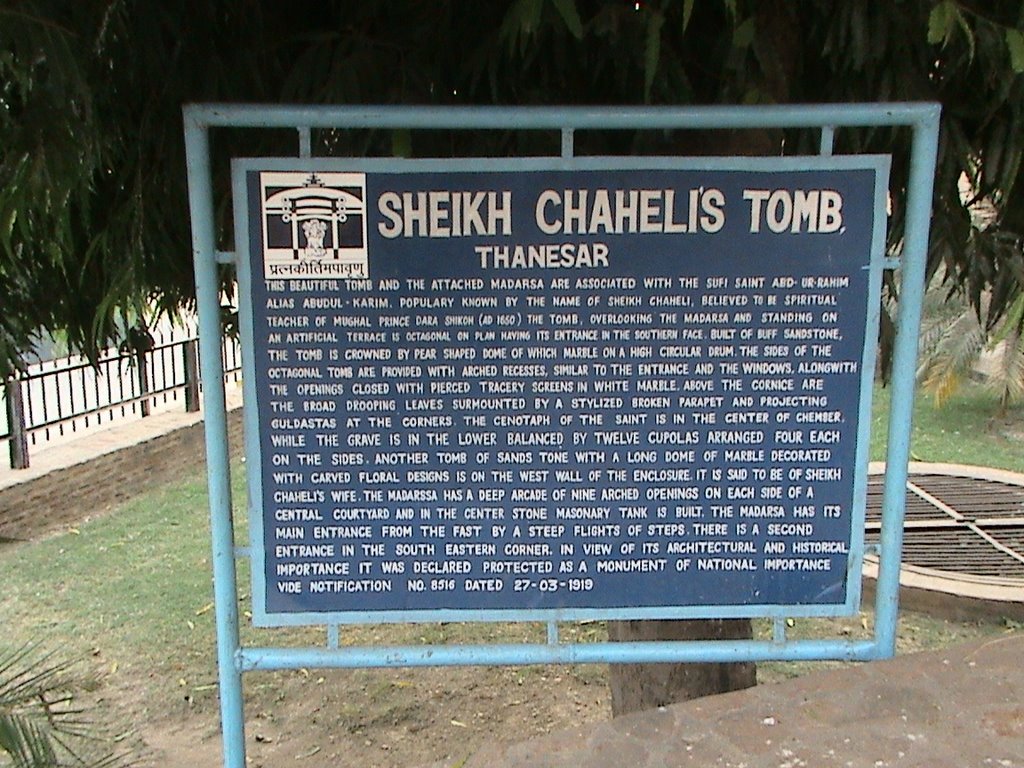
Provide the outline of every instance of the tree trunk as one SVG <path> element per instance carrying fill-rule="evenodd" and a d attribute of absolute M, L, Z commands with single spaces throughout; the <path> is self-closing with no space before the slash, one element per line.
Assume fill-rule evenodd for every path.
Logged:
<path fill-rule="evenodd" d="M 611 664 L 609 679 L 614 716 L 661 706 L 713 694 L 745 689 L 756 685 L 756 663 L 707 663 Z M 764 0 L 756 4 L 755 33 L 751 48 L 760 66 L 759 76 L 745 84 L 750 94 L 760 94 L 775 103 L 784 104 L 790 101 L 794 84 L 802 75 L 800 16 L 793 3 L 782 0 Z M 611 641 L 706 640 L 736 640 L 753 638 L 750 619 L 662 620 L 608 622 L 608 634 Z M 683 154 L 760 155 L 778 155 L 781 148 L 782 131 L 764 129 L 755 131 L 711 131 L 689 135 Z"/>
<path fill-rule="evenodd" d="M 614 664 L 610 666 L 609 680 L 613 716 L 654 708 L 707 695 L 743 689 L 756 685 L 756 665 L 752 663 L 694 663 L 686 664 L 664 663 L 660 664 Z M 670 640 L 718 640 L 751 639 L 752 627 L 749 619 L 703 620 L 620 621 L 608 623 L 609 639 L 616 642 Z"/>

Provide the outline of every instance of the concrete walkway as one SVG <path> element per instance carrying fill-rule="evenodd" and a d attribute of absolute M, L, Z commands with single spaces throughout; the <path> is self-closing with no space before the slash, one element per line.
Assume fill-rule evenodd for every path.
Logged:
<path fill-rule="evenodd" d="M 1015 632 L 993 640 L 805 676 L 791 681 L 698 700 L 558 733 L 521 744 L 480 750 L 467 761 L 444 763 L 434 768 L 657 768 L 720 766 L 724 768 L 900 768 L 1022 768 L 1024 759 L 1024 633 Z"/>
<path fill-rule="evenodd" d="M 109 422 L 103 426 L 84 429 L 73 436 L 66 436 L 51 443 L 42 442 L 31 449 L 29 468 L 16 470 L 10 469 L 7 459 L 5 442 L 0 442 L 4 451 L 0 460 L 0 490 L 44 476 L 50 473 L 92 460 L 100 456 L 143 443 L 182 428 L 197 424 L 203 420 L 202 411 L 189 413 L 182 407 L 160 410 L 145 418 L 135 416 Z M 241 387 L 228 383 L 225 394 L 228 411 L 242 406 Z"/>
<path fill-rule="evenodd" d="M 161 410 L 146 418 L 125 418 L 100 428 L 90 428 L 52 442 L 41 442 L 30 452 L 31 466 L 23 470 L 0 469 L 0 543 L 41 537 L 77 527 L 82 521 L 96 516 L 145 490 L 184 476 L 199 476 L 204 472 L 205 448 L 201 413 L 187 413 L 181 408 Z M 228 424 L 230 444 L 237 449 L 241 444 L 239 411 L 229 413 Z M 241 404 L 239 391 L 230 393 L 229 405 Z"/>

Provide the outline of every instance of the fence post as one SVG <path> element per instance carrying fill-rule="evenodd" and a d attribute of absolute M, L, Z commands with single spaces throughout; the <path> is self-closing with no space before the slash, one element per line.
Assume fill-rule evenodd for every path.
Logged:
<path fill-rule="evenodd" d="M 6 408 L 10 435 L 9 440 L 9 452 L 10 468 L 15 469 L 23 469 L 28 468 L 30 463 L 21 382 L 17 377 L 12 375 L 6 379 L 4 384 Z"/>
<path fill-rule="evenodd" d="M 198 363 L 198 341 L 195 337 L 185 341 L 183 345 L 185 387 L 184 391 L 185 407 L 186 412 L 197 412 L 200 408 L 199 390 L 200 382 Z"/>
<path fill-rule="evenodd" d="M 140 348 L 135 350 L 136 363 L 138 371 L 138 375 L 140 392 L 140 409 L 142 418 L 150 415 L 151 404 L 147 394 L 150 392 L 150 384 L 146 362 L 147 354 L 145 349 Z"/>

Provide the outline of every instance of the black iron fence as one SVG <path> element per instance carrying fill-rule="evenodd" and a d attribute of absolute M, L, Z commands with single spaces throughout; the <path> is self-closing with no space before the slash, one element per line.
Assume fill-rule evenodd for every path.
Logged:
<path fill-rule="evenodd" d="M 100 359 L 97 365 L 72 358 L 64 358 L 34 365 L 27 372 L 7 379 L 0 394 L 5 406 L 0 412 L 0 439 L 8 442 L 11 469 L 21 469 L 29 467 L 31 449 L 70 434 L 82 432 L 109 422 L 149 416 L 154 408 L 181 403 L 187 412 L 199 411 L 200 385 L 197 338 L 161 340 L 149 351 L 121 353 L 112 352 Z M 240 352 L 237 340 L 226 338 L 222 345 L 226 381 L 239 380 L 241 373 Z"/>

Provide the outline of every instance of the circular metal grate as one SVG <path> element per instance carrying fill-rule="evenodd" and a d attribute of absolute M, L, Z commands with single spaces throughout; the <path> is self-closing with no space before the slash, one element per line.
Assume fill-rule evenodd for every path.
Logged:
<path fill-rule="evenodd" d="M 1024 587 L 1024 476 L 972 467 L 912 465 L 907 485 L 903 564 L 949 573 L 1001 579 L 1019 579 Z M 872 475 L 869 479 L 866 521 L 866 540 L 872 544 L 879 540 L 884 475 Z"/>

